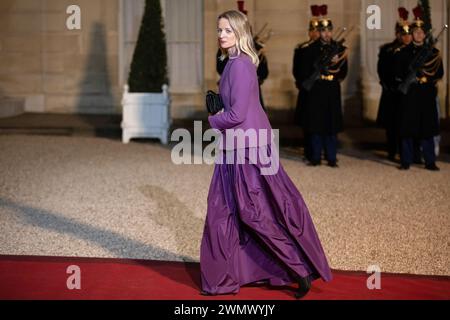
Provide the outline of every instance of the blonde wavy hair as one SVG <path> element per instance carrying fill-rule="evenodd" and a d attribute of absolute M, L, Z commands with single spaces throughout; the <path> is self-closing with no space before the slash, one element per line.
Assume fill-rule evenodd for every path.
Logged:
<path fill-rule="evenodd" d="M 230 10 L 223 13 L 218 16 L 217 22 L 223 18 L 228 20 L 233 31 L 236 37 L 236 48 L 239 55 L 242 52 L 246 54 L 251 58 L 252 62 L 255 66 L 259 66 L 259 58 L 255 48 L 251 28 L 249 22 L 246 15 L 238 11 L 234 10 Z M 227 50 L 220 48 L 222 54 L 220 58 L 223 61 L 228 55 Z"/>

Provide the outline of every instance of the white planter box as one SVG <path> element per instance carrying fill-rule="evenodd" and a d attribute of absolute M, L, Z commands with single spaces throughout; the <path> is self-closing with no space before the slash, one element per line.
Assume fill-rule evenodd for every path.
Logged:
<path fill-rule="evenodd" d="M 129 93 L 128 85 L 125 85 L 122 101 L 123 111 L 122 124 L 121 122 L 122 132 L 122 139 L 123 143 L 128 143 L 131 138 L 159 138 L 162 144 L 168 144 L 168 136 L 171 123 L 170 112 L 170 100 L 168 92 L 168 86 L 164 84 L 162 93 Z"/>

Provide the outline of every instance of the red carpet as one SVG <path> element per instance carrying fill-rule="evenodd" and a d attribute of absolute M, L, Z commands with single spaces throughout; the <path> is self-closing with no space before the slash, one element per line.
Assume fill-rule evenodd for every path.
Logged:
<path fill-rule="evenodd" d="M 112 259 L 17 256 L 0 256 L 0 299 L 118 299 L 175 300 L 219 299 L 224 300 L 292 300 L 294 287 L 270 288 L 263 286 L 243 286 L 239 294 L 214 297 L 199 296 L 200 274 L 198 263 L 189 263 Z M 411 299 L 450 300 L 450 277 L 381 274 L 381 290 L 367 290 L 366 282 L 369 275 L 363 272 L 350 272 L 333 270 L 334 280 L 328 284 L 319 279 L 313 283 L 313 287 L 305 299 L 326 300 Z M 81 271 L 81 290 L 68 290 L 66 283 L 70 275 L 66 271 L 70 265 L 77 265 Z"/>

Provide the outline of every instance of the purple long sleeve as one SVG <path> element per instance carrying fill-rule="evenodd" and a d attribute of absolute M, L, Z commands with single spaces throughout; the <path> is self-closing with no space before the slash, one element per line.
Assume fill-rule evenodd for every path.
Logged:
<path fill-rule="evenodd" d="M 230 108 L 222 113 L 211 116 L 208 119 L 211 127 L 220 130 L 230 129 L 235 127 L 242 123 L 246 118 L 250 101 L 250 94 L 252 86 L 252 82 L 256 81 L 256 71 L 251 69 L 253 66 L 242 60 L 236 59 L 230 69 L 230 75 L 229 79 L 231 95 L 230 96 Z"/>

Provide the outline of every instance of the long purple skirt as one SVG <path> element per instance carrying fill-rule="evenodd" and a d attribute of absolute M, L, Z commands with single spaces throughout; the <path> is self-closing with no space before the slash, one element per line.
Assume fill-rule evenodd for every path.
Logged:
<path fill-rule="evenodd" d="M 319 278 L 329 282 L 332 278 L 331 271 L 307 207 L 300 193 L 280 164 L 277 173 L 273 175 L 262 175 L 260 169 L 262 165 L 258 163 L 234 164 L 223 163 L 215 165 L 207 200 L 207 213 L 200 251 L 200 258 L 202 289 L 211 294 L 237 293 L 242 285 L 260 281 L 266 281 L 275 286 L 288 285 L 295 281 L 294 276 L 309 277 L 313 280 Z"/>

